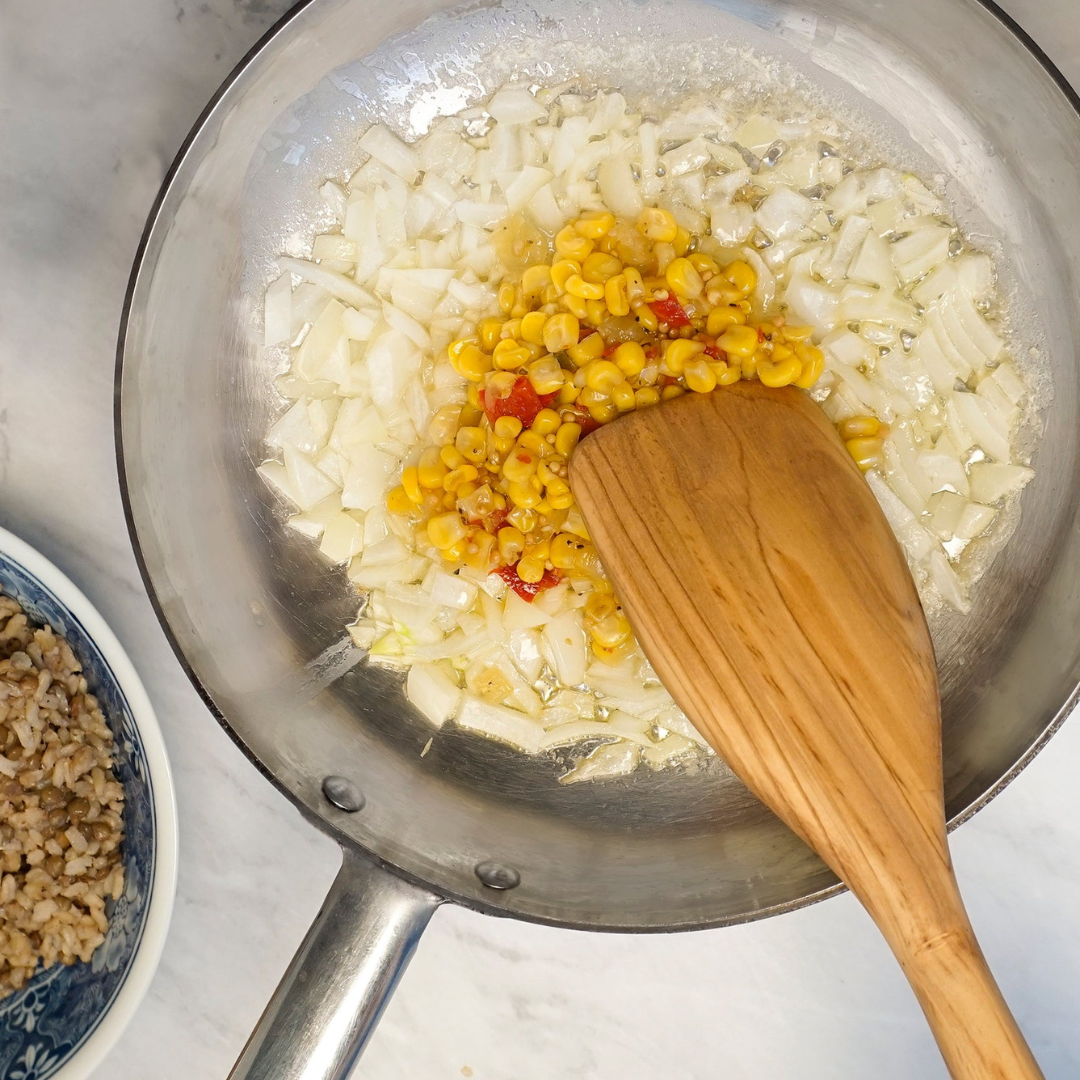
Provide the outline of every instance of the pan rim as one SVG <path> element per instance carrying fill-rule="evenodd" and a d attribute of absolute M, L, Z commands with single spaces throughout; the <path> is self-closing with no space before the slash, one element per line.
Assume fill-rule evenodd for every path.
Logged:
<path fill-rule="evenodd" d="M 159 188 L 137 246 L 121 310 L 114 368 L 113 407 L 114 443 L 118 481 L 126 527 L 142 583 L 162 631 L 177 661 L 210 713 L 249 762 L 319 831 L 333 838 L 345 852 L 357 853 L 417 888 L 444 900 L 480 913 L 566 929 L 614 933 L 668 933 L 710 929 L 743 924 L 806 908 L 847 891 L 841 882 L 790 901 L 731 917 L 691 919 L 676 925 L 667 924 L 568 920 L 523 910 L 511 910 L 494 902 L 496 897 L 513 897 L 513 892 L 493 894 L 492 903 L 435 884 L 412 871 L 386 859 L 338 829 L 331 820 L 316 813 L 271 771 L 252 750 L 217 704 L 186 655 L 170 623 L 149 568 L 136 523 L 124 453 L 123 418 L 123 376 L 128 333 L 134 299 L 152 237 L 159 226 L 162 208 L 196 140 L 221 102 L 260 54 L 310 7 L 323 0 L 299 0 L 260 37 L 230 71 L 204 107 L 181 144 Z M 1076 684 L 1041 733 L 1017 761 L 997 782 L 946 823 L 950 833 L 988 805 L 1023 771 L 1046 746 L 1080 702 L 1080 683 Z M 984 10 L 1027 50 L 1080 119 L 1080 95 L 1038 43 L 993 0 L 958 0 Z"/>

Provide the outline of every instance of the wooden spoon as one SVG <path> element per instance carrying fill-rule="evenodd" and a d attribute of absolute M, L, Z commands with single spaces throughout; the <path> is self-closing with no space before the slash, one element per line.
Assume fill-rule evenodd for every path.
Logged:
<path fill-rule="evenodd" d="M 740 383 L 707 395 L 692 394 L 627 416 L 593 434 L 575 451 L 570 472 L 573 489 L 597 550 L 646 656 L 696 727 L 753 792 L 820 855 L 861 901 L 884 935 L 914 989 L 954 1080 L 1037 1080 L 1040 1071 L 986 964 L 960 898 L 948 851 L 943 802 L 939 704 L 934 649 L 906 561 L 864 478 L 820 408 L 796 388 L 768 389 L 758 383 Z"/>

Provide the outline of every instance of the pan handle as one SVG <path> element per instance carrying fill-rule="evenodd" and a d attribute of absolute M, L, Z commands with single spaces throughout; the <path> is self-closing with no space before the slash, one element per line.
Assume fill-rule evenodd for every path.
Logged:
<path fill-rule="evenodd" d="M 337 877 L 321 909 L 232 1070 L 228 1080 L 344 1080 L 359 1057 L 441 898 L 414 886 L 356 854 L 346 851 Z"/>

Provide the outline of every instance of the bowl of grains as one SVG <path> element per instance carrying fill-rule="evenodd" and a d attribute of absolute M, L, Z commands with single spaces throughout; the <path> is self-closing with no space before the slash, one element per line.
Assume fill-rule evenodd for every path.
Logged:
<path fill-rule="evenodd" d="M 177 838 L 174 794 L 163 740 L 147 694 L 122 646 L 84 595 L 50 562 L 16 537 L 0 528 L 0 1080 L 79 1080 L 89 1074 L 119 1037 L 149 985 L 163 948 L 175 891 Z"/>

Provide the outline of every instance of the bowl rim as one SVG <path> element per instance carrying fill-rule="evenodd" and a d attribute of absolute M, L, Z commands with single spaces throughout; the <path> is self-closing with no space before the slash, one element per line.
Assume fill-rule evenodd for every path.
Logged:
<path fill-rule="evenodd" d="M 88 598 L 58 567 L 24 540 L 0 526 L 0 552 L 19 564 L 48 590 L 81 622 L 110 668 L 128 704 L 142 741 L 150 773 L 157 835 L 154 874 L 143 930 L 125 980 L 92 1030 L 75 1049 L 74 1055 L 52 1074 L 51 1080 L 86 1080 L 121 1037 L 146 994 L 159 963 L 170 924 L 176 892 L 178 864 L 178 827 L 175 789 L 163 735 L 152 704 L 141 679 L 120 641 Z"/>

